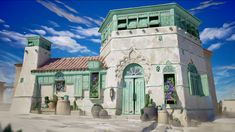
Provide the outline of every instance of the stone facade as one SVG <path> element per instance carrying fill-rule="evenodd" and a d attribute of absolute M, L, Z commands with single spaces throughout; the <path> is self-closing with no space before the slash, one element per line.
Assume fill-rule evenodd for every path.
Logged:
<path fill-rule="evenodd" d="M 35 40 L 33 47 L 30 42 L 25 49 L 24 60 L 14 97 L 12 111 L 19 113 L 28 113 L 33 105 L 39 103 L 43 104 L 45 95 L 51 98 L 55 95 L 61 97 L 68 95 L 71 103 L 76 99 L 79 108 L 85 111 L 86 115 L 90 115 L 91 107 L 95 104 L 101 104 L 107 110 L 110 115 L 139 115 L 142 108 L 144 107 L 146 94 L 148 94 L 154 103 L 158 106 L 165 107 L 170 115 L 174 118 L 178 118 L 185 127 L 191 119 L 203 120 L 204 121 L 213 119 L 216 106 L 216 96 L 210 60 L 211 56 L 211 52 L 202 48 L 198 32 L 198 28 L 200 21 L 176 4 L 166 4 L 154 6 L 131 8 L 111 11 L 106 18 L 99 31 L 101 34 L 102 44 L 99 57 L 91 57 L 50 59 L 50 48 L 47 47 L 49 42 L 44 45 L 45 40 L 40 43 L 41 37 L 37 38 L 39 42 Z M 62 91 L 58 90 L 57 83 L 62 87 Z"/>

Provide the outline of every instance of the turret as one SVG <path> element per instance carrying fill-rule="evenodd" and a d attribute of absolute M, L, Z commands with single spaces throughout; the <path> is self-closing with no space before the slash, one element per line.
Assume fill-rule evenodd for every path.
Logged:
<path fill-rule="evenodd" d="M 36 69 L 42 65 L 50 59 L 51 53 L 51 42 L 42 37 L 38 36 L 34 36 L 32 37 L 28 37 L 27 40 L 27 44 L 25 48 L 23 64 L 19 79 L 16 87 L 12 104 L 11 111 L 14 113 L 28 113 L 30 112 L 31 104 L 34 99 L 35 85 L 35 75 L 31 74 L 31 70 Z"/>

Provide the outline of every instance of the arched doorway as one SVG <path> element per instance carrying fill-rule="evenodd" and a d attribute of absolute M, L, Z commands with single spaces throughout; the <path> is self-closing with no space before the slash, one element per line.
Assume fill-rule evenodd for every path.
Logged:
<path fill-rule="evenodd" d="M 144 71 L 142 67 L 140 65 L 133 63 L 134 64 L 129 64 L 125 69 L 123 73 L 123 79 L 124 83 L 123 88 L 122 109 L 122 113 L 125 114 L 139 114 L 141 113 L 141 109 L 144 107 L 145 87 L 144 75 Z"/>

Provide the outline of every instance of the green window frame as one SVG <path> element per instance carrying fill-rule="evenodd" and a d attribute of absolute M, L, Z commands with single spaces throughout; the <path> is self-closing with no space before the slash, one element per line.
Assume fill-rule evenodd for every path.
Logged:
<path fill-rule="evenodd" d="M 92 99 L 99 99 L 100 97 L 100 73 L 98 72 L 92 72 L 90 75 L 90 86 L 89 97 Z"/>
<path fill-rule="evenodd" d="M 118 22 L 118 30 L 123 30 L 127 29 L 127 19 L 119 19 Z"/>
<path fill-rule="evenodd" d="M 202 87 L 201 76 L 199 75 L 195 65 L 191 63 L 189 64 L 188 65 L 188 70 L 187 68 L 188 72 L 187 70 L 188 74 L 188 78 L 190 93 L 191 95 L 200 96 L 204 96 L 203 90 Z"/>
<path fill-rule="evenodd" d="M 57 72 L 55 75 L 55 86 L 56 92 L 65 92 L 65 81 L 64 74 L 61 72 Z M 44 81 L 46 79 L 44 76 Z"/>

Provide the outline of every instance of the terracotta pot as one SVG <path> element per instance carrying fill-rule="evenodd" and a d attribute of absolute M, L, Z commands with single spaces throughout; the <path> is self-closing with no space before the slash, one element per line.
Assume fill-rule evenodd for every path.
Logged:
<path fill-rule="evenodd" d="M 49 109 L 55 109 L 56 105 L 55 106 L 55 102 L 50 102 L 49 104 L 48 102 Z"/>
<path fill-rule="evenodd" d="M 99 112 L 104 108 L 100 105 L 96 105 L 96 104 L 92 107 L 91 112 L 93 117 L 95 118 L 99 118 Z"/>
<path fill-rule="evenodd" d="M 161 110 L 159 111 L 158 112 L 158 123 L 167 124 L 168 124 L 168 112 L 165 110 Z"/>
<path fill-rule="evenodd" d="M 69 101 L 59 100 L 57 103 L 56 110 L 56 114 L 59 115 L 70 115 L 71 114 L 70 103 Z"/>
<path fill-rule="evenodd" d="M 157 116 L 157 108 L 153 106 L 148 106 L 150 107 L 146 107 L 143 109 L 144 113 L 145 114 L 146 114 L 149 120 L 156 120 Z"/>
<path fill-rule="evenodd" d="M 99 118 L 107 119 L 108 117 L 108 112 L 106 110 L 102 109 L 99 113 Z"/>

